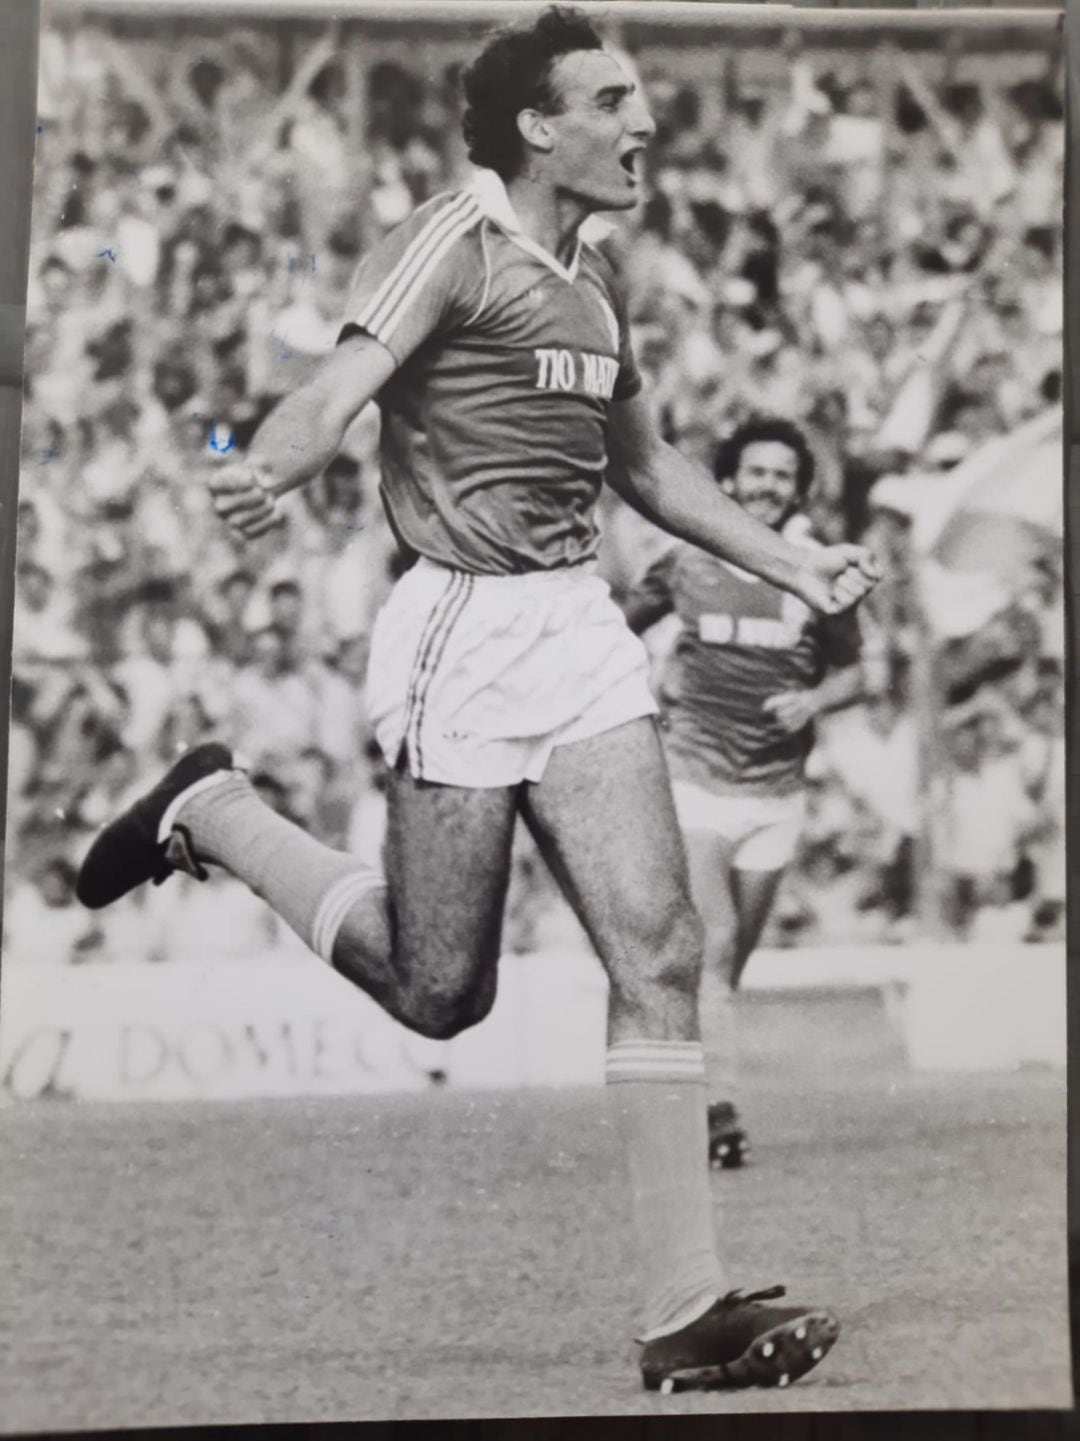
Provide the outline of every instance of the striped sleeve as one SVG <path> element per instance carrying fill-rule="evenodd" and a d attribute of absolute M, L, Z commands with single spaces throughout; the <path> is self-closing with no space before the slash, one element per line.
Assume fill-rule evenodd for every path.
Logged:
<path fill-rule="evenodd" d="M 618 371 L 612 398 L 618 401 L 631 399 L 642 389 L 643 381 L 637 365 L 632 342 L 630 321 L 620 287 L 610 263 L 604 255 L 589 245 L 588 251 L 595 264 L 614 322 L 618 355 Z"/>
<path fill-rule="evenodd" d="M 466 254 L 461 242 L 481 222 L 481 211 L 476 197 L 468 192 L 437 196 L 380 241 L 361 262 L 353 282 L 339 341 L 358 333 L 368 333 L 385 345 L 400 364 L 424 341 L 463 311 L 470 282 Z"/>

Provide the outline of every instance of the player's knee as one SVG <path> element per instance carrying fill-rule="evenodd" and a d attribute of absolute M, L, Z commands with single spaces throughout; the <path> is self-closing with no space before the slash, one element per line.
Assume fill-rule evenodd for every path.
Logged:
<path fill-rule="evenodd" d="M 423 998 L 409 1008 L 410 1025 L 413 1030 L 428 1039 L 444 1041 L 449 1040 L 480 1023 L 491 1011 L 494 995 L 490 999 L 483 996 L 469 996 L 450 999 Z"/>
<path fill-rule="evenodd" d="M 494 1003 L 496 991 L 496 978 L 493 970 L 480 981 L 464 987 L 451 990 L 441 987 L 422 986 L 414 988 L 407 1001 L 407 1011 L 411 1028 L 427 1038 L 437 1040 L 449 1040 L 480 1023 L 490 1012 Z"/>
<path fill-rule="evenodd" d="M 411 1009 L 406 1013 L 410 1029 L 426 1039 L 444 1041 L 452 1039 L 466 1029 L 456 1014 L 450 1011 L 421 1005 Z"/>

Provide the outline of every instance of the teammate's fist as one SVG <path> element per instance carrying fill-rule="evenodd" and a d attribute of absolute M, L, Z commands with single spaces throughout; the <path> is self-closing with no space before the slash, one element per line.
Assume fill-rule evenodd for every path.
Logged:
<path fill-rule="evenodd" d="M 791 735 L 798 734 L 814 721 L 819 709 L 815 693 L 811 690 L 780 692 L 763 701 L 762 710 L 771 716 L 785 733 Z"/>
<path fill-rule="evenodd" d="M 836 614 L 857 605 L 883 577 L 873 554 L 864 547 L 846 543 L 807 552 L 804 569 L 797 582 L 797 594 L 815 609 L 826 614 Z"/>
<path fill-rule="evenodd" d="M 209 488 L 216 513 L 237 533 L 248 540 L 261 536 L 281 522 L 282 517 L 277 500 L 271 488 L 271 475 L 265 468 L 252 461 L 238 460 L 213 470 L 209 482 Z"/>

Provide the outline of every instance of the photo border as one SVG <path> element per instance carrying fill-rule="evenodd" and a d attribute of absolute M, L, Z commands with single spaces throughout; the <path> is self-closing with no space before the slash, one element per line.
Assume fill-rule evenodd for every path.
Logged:
<path fill-rule="evenodd" d="M 226 1428 L 171 1428 L 111 1433 L 164 1439 L 248 1435 L 358 1438 L 362 1441 L 573 1441 L 653 1441 L 662 1436 L 698 1441 L 724 1436 L 746 1441 L 779 1436 L 785 1441 L 848 1441 L 918 1436 L 920 1440 L 1039 1441 L 1080 1436 L 1077 1412 L 867 1412 L 869 1413 L 503 1420 L 464 1422 L 407 1421 Z M 0 0 L 0 311 L 0 689 L 10 696 L 15 537 L 22 403 L 22 376 L 36 118 L 40 0 Z M 879 20 L 902 28 L 947 20 L 954 25 L 979 25 L 989 14 L 997 24 L 1032 21 L 1032 11 L 1056 11 L 1066 37 L 1068 162 L 1066 167 L 1065 358 L 1066 594 L 1067 808 L 1070 836 L 1080 824 L 1080 709 L 1074 689 L 1080 670 L 1080 219 L 1080 17 L 1043 4 L 982 7 L 978 14 L 962 0 L 944 0 L 926 7 L 917 0 L 897 0 L 897 5 L 820 6 L 814 18 L 800 13 L 800 24 L 834 28 L 848 18 L 861 27 Z M 1070 978 L 1080 958 L 1080 843 L 1068 847 L 1068 1092 L 1071 1112 L 1080 1081 L 1080 988 Z M 1069 1258 L 1074 1381 L 1080 1370 L 1080 1137 L 1070 1125 L 1068 1141 Z M 473 9 L 485 16 L 524 14 L 527 7 L 502 0 L 469 0 L 452 6 L 443 0 L 377 1 L 366 8 L 396 17 Z M 142 0 L 51 0 L 50 10 L 143 10 Z M 239 17 L 265 9 L 260 0 L 219 0 L 214 13 Z M 763 0 L 744 0 L 731 7 L 733 24 L 753 25 Z M 0 726 L 0 818 L 6 813 L 7 726 Z M 673 21 L 695 8 L 682 0 L 652 0 Z M 311 17 L 343 16 L 343 6 L 333 0 L 316 0 Z M 204 0 L 170 0 L 174 14 L 206 8 Z"/>

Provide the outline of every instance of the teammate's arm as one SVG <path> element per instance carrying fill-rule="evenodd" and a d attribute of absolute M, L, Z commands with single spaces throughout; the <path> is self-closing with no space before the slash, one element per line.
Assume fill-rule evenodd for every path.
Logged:
<path fill-rule="evenodd" d="M 398 362 L 388 348 L 372 337 L 358 334 L 341 343 L 305 384 L 282 399 L 261 424 L 245 458 L 214 471 L 209 484 L 216 512 L 246 539 L 253 539 L 275 526 L 280 518 L 277 498 L 315 479 L 334 458 L 351 423 L 395 372 Z"/>
<path fill-rule="evenodd" d="M 657 434 L 643 396 L 639 394 L 610 406 L 608 482 L 633 508 L 665 530 L 747 570 L 796 595 L 820 612 L 837 613 L 860 601 L 881 577 L 872 555 L 861 546 L 841 545 L 810 550 L 793 545 L 773 530 L 746 514 L 736 502 L 726 496 L 706 470 L 686 460 Z"/>
<path fill-rule="evenodd" d="M 816 700 L 817 714 L 824 714 L 842 709 L 854 704 L 862 698 L 864 691 L 864 679 L 861 665 L 854 664 L 831 673 L 813 690 Z"/>
<path fill-rule="evenodd" d="M 763 703 L 763 710 L 774 718 L 787 733 L 796 734 L 823 714 L 842 709 L 860 700 L 864 689 L 862 668 L 858 663 L 829 673 L 816 687 L 779 693 L 769 697 Z"/>
<path fill-rule="evenodd" d="M 849 611 L 842 615 L 825 617 L 816 622 L 823 673 L 816 685 L 782 692 L 769 697 L 763 702 L 763 709 L 787 734 L 798 734 L 822 715 L 848 706 L 861 699 L 864 692 L 864 675 L 861 663 L 862 632 L 856 613 Z"/>

